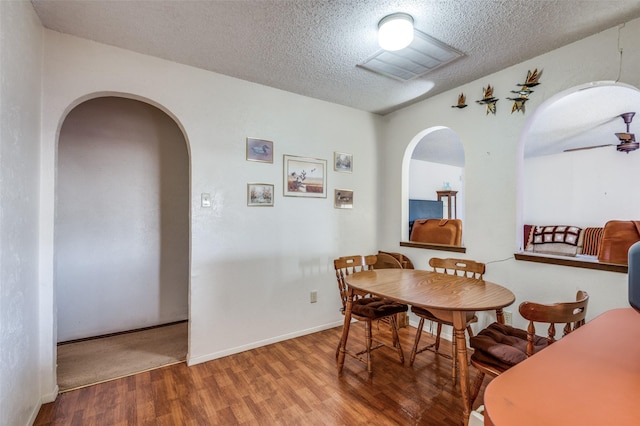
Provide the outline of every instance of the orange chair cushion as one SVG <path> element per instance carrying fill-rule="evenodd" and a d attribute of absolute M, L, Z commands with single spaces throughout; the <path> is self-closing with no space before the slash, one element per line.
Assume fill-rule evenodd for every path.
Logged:
<path fill-rule="evenodd" d="M 527 358 L 526 347 L 527 349 L 527 331 L 498 323 L 493 323 L 470 339 L 470 345 L 474 350 L 472 357 L 478 361 L 483 363 L 492 365 L 505 370 L 523 361 Z M 534 353 L 548 346 L 548 342 L 546 338 L 538 336 L 534 336 Z"/>

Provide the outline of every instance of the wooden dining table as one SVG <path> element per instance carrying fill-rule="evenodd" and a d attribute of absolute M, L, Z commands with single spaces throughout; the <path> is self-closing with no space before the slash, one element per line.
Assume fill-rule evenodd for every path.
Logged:
<path fill-rule="evenodd" d="M 506 288 L 489 281 L 422 270 L 406 269 L 381 269 L 354 273 L 345 279 L 349 289 L 349 297 L 345 308 L 344 323 L 338 359 L 338 372 L 342 372 L 351 319 L 351 311 L 355 295 L 364 293 L 374 295 L 398 302 L 427 309 L 439 318 L 453 322 L 454 328 L 454 338 L 456 339 L 460 386 L 463 405 L 464 425 L 468 423 L 471 406 L 469 387 L 469 368 L 467 356 L 467 346 L 465 333 L 466 325 L 466 311 L 497 311 L 498 322 L 505 322 L 501 310 L 515 301 L 515 295 Z"/>

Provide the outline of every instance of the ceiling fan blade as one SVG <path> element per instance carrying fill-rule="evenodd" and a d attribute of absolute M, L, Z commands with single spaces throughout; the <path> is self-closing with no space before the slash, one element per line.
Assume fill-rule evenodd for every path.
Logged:
<path fill-rule="evenodd" d="M 583 150 L 587 150 L 592 149 L 605 147 L 610 146 L 615 146 L 615 144 L 603 144 L 605 145 L 588 146 L 576 148 L 566 149 L 562 151 L 565 152 L 570 152 Z"/>

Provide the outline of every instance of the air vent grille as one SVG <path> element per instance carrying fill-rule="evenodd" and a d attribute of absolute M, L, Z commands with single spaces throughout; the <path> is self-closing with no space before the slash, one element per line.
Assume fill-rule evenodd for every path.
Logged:
<path fill-rule="evenodd" d="M 408 81 L 424 75 L 463 56 L 463 54 L 441 42 L 417 30 L 414 30 L 414 39 L 412 43 L 404 49 L 392 52 L 383 50 L 379 51 L 358 66 L 373 72 L 402 81 Z"/>

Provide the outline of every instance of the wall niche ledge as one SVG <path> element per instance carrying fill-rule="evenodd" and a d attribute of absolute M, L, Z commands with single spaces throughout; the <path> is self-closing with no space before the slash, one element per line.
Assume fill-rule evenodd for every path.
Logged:
<path fill-rule="evenodd" d="M 546 254 L 516 252 L 514 255 L 516 260 L 550 264 L 564 266 L 574 267 L 624 273 L 628 273 L 628 265 L 604 263 L 597 261 L 597 259 L 589 258 L 581 258 L 562 256 L 557 256 Z"/>
<path fill-rule="evenodd" d="M 409 242 L 400 242 L 400 246 L 405 247 L 411 247 L 416 248 L 436 250 L 443 251 L 448 251 L 460 253 L 466 253 L 466 247 L 462 246 L 456 246 L 440 244 L 431 243 Z"/>

